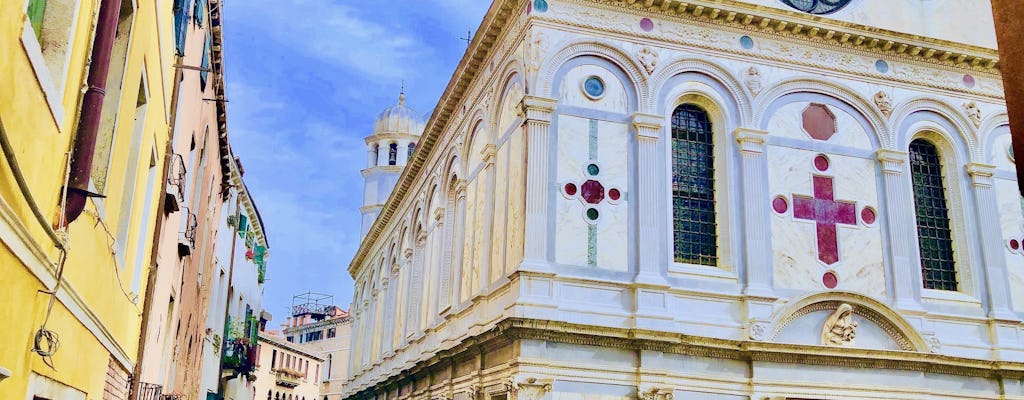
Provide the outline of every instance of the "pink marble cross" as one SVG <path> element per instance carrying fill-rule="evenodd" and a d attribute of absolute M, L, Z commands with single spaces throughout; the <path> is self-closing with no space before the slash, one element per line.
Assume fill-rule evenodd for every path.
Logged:
<path fill-rule="evenodd" d="M 852 202 L 834 200 L 834 188 L 833 177 L 813 176 L 813 197 L 793 194 L 793 206 L 794 217 L 798 219 L 815 221 L 818 253 L 818 258 L 827 265 L 832 265 L 839 261 L 837 230 L 837 224 L 856 225 L 856 204 Z"/>

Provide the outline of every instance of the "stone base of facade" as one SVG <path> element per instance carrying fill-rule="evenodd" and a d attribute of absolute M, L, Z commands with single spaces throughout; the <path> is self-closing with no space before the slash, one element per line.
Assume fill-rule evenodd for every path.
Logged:
<path fill-rule="evenodd" d="M 995 362 L 908 351 L 874 350 L 717 339 L 635 329 L 619 329 L 528 319 L 510 319 L 500 322 L 496 328 L 466 340 L 455 347 L 353 395 L 349 399 L 550 400 L 585 400 L 638 399 L 650 400 L 697 399 L 762 400 L 811 399 L 1024 399 L 1024 364 Z"/>

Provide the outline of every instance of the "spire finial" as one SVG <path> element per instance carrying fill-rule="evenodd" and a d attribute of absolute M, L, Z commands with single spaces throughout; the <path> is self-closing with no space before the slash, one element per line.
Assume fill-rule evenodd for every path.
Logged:
<path fill-rule="evenodd" d="M 405 101 L 404 84 L 404 78 L 401 82 L 401 89 L 399 99 L 399 103 L 400 105 L 404 105 Z"/>

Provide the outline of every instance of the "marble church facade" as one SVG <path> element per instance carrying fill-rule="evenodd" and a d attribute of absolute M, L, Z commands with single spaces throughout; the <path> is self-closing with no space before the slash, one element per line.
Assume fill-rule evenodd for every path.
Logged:
<path fill-rule="evenodd" d="M 349 269 L 356 282 L 349 380 L 341 399 L 545 400 L 618 399 L 1024 399 L 1024 229 L 990 10 L 983 1 L 653 0 L 498 0 L 491 6 L 387 201 L 382 203 Z"/>

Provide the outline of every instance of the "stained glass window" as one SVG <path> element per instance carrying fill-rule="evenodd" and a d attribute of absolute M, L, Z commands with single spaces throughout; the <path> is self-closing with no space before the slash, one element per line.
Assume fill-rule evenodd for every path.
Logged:
<path fill-rule="evenodd" d="M 674 259 L 679 262 L 713 266 L 717 264 L 717 240 L 714 191 L 714 179 L 712 126 L 706 111 L 694 105 L 680 105 L 672 114 L 672 178 L 674 249 Z"/>
<path fill-rule="evenodd" d="M 916 218 L 924 287 L 929 289 L 948 290 L 954 291 L 958 288 L 947 204 L 940 157 L 934 144 L 922 139 L 912 141 L 909 148 L 911 171 L 916 212 Z"/>

